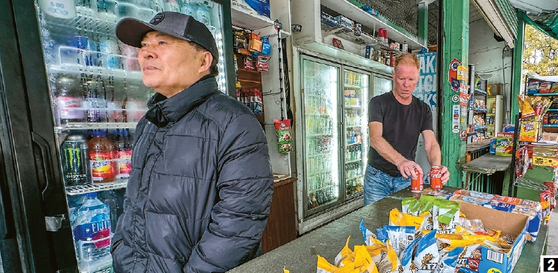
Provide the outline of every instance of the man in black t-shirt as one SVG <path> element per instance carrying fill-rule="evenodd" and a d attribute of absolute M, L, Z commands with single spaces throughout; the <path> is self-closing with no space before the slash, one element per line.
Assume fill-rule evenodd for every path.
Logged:
<path fill-rule="evenodd" d="M 419 135 L 422 134 L 424 141 L 427 159 L 431 166 L 441 166 L 441 151 L 432 128 L 432 113 L 429 106 L 412 95 L 418 81 L 420 65 L 418 58 L 412 54 L 404 53 L 395 60 L 393 73 L 394 89 L 390 92 L 371 98 L 369 105 L 369 120 L 370 150 L 368 156 L 368 164 L 365 175 L 364 190 L 364 204 L 368 205 L 404 188 L 409 187 L 411 177 L 415 178 L 415 169 L 424 174 L 419 164 L 414 162 Z M 446 167 L 442 165 L 442 183 L 445 184 L 449 178 L 449 173 Z"/>

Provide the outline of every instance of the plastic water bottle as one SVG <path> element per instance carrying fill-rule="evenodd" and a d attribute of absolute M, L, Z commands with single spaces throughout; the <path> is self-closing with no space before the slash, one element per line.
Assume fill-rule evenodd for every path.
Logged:
<path fill-rule="evenodd" d="M 77 212 L 77 218 L 74 224 L 73 233 L 77 251 L 78 263 L 80 271 L 93 272 L 108 268 L 112 265 L 112 258 L 110 252 L 111 236 L 111 230 L 110 211 L 109 207 L 102 202 L 97 197 L 97 192 L 86 194 L 86 199 Z"/>

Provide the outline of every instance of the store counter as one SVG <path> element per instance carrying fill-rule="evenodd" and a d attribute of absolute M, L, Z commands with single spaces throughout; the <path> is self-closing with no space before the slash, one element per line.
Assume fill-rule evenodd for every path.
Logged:
<path fill-rule="evenodd" d="M 288 243 L 233 269 L 227 272 L 236 273 L 250 273 L 273 272 L 282 273 L 284 267 L 292 273 L 306 272 L 316 272 L 317 260 L 317 254 L 333 263 L 335 257 L 344 246 L 349 235 L 350 237 L 349 247 L 354 250 L 354 245 L 364 245 L 363 235 L 358 227 L 361 220 L 364 219 L 366 228 L 375 232 L 376 228 L 380 228 L 389 223 L 389 211 L 395 208 L 401 209 L 401 200 L 411 195 L 410 189 L 406 189 L 370 205 L 361 208 L 343 217 L 304 235 Z M 540 228 L 538 239 L 535 243 L 526 243 L 520 258 L 513 272 L 525 273 L 536 272 L 539 264 L 539 257 L 542 253 L 547 236 L 547 225 Z M 457 189 L 453 188 L 444 188 L 452 191 Z"/>

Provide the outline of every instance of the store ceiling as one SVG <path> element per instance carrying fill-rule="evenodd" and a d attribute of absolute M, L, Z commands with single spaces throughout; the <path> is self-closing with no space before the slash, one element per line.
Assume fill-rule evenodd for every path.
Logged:
<path fill-rule="evenodd" d="M 428 44 L 437 44 L 437 40 L 439 9 L 439 0 L 418 0 L 414 1 L 404 0 L 359 0 L 364 4 L 368 5 L 377 10 L 385 17 L 389 19 L 396 24 L 404 28 L 415 36 L 418 35 L 417 27 L 418 15 L 417 3 L 423 1 L 428 2 Z M 558 13 L 558 0 L 509 0 L 512 5 L 517 9 L 522 10 L 529 14 L 554 13 Z M 481 19 L 482 16 L 474 5 L 470 4 L 470 21 Z"/>
<path fill-rule="evenodd" d="M 537 15 L 543 13 L 556 13 L 558 10 L 558 0 L 509 0 L 512 5 L 516 8 L 524 11 L 527 13 L 531 13 Z"/>

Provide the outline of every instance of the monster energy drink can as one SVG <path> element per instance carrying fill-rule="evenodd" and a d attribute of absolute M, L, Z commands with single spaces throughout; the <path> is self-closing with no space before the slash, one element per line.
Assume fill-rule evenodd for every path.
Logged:
<path fill-rule="evenodd" d="M 62 144 L 60 149 L 61 155 L 61 162 L 63 171 L 63 175 L 66 186 L 71 186 L 82 185 L 88 183 L 90 178 L 87 145 L 83 136 L 79 135 L 69 135 Z"/>

